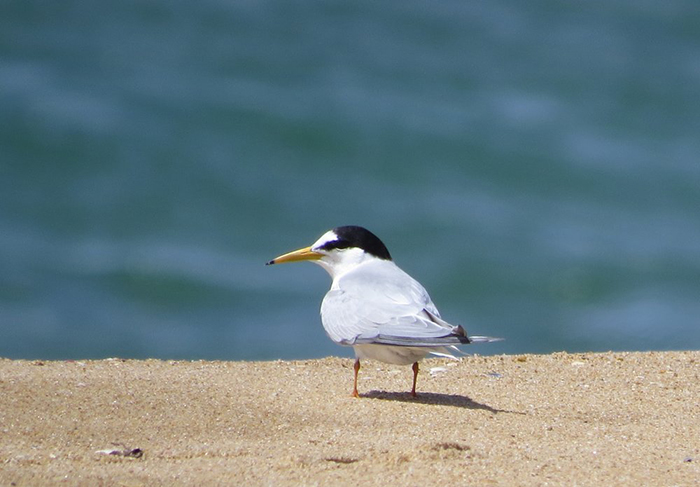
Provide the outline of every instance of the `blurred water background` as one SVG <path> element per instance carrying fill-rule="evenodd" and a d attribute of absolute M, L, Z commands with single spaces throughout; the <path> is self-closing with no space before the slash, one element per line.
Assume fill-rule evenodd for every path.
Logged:
<path fill-rule="evenodd" d="M 493 1 L 458 1 L 120 0 L 6 1 L 0 2 L 0 357 L 47 359 L 120 357 L 248 360 L 351 355 L 324 336 L 317 310 L 330 278 L 312 263 L 264 267 L 269 258 L 311 243 L 329 228 L 347 224 L 365 225 L 384 240 L 398 264 L 424 284 L 446 320 L 464 325 L 470 333 L 506 337 L 505 342 L 464 349 L 479 354 L 700 348 L 700 3 L 694 0 Z"/>

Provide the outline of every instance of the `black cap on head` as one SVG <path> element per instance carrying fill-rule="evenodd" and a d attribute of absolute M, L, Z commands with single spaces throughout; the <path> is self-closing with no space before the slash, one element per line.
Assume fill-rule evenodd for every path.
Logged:
<path fill-rule="evenodd" d="M 372 255 L 381 259 L 388 260 L 392 260 L 391 256 L 388 250 L 381 240 L 375 235 L 363 227 L 357 226 L 343 226 L 332 229 L 339 239 L 328 242 L 320 248 L 326 250 L 352 248 L 360 248 Z"/>

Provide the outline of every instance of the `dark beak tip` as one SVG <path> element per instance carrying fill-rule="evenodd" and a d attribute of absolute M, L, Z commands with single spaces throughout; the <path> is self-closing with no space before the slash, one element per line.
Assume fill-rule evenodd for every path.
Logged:
<path fill-rule="evenodd" d="M 266 262 L 265 266 L 266 264 L 266 266 L 275 264 L 275 262 L 276 261 L 272 260 L 268 262 Z"/>

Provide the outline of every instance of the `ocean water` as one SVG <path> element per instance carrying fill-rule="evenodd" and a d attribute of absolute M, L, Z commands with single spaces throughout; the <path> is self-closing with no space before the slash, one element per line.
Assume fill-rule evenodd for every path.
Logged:
<path fill-rule="evenodd" d="M 279 254 L 310 244 L 330 227 L 363 224 L 384 240 L 398 264 L 425 285 L 446 320 L 464 325 L 470 333 L 505 337 L 506 341 L 464 349 L 479 354 L 578 351 L 700 349 L 700 4 L 693 0 L 603 0 L 572 4 L 561 2 L 288 1 L 78 0 L 57 2 L 28 0 L 0 3 L 0 357 L 56 359 L 109 357 L 260 360 L 352 355 L 326 338 L 317 312 L 330 278 L 311 263 L 266 267 L 263 263 Z"/>

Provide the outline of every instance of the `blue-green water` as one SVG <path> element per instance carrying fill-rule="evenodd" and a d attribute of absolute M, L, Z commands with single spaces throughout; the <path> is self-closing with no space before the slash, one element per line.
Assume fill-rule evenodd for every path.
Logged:
<path fill-rule="evenodd" d="M 465 325 L 470 333 L 506 337 L 505 342 L 466 348 L 467 352 L 502 353 L 700 348 L 700 3 L 694 0 L 554 2 L 368 1 L 61 1 L 11 1 L 0 2 L 0 356 L 20 358 L 97 358 L 106 356 L 223 359 L 303 358 L 351 353 L 329 341 L 321 327 L 317 309 L 330 281 L 325 273 L 311 264 L 264 267 L 270 257 L 309 244 L 332 226 L 363 224 L 383 238 L 398 264 L 424 284 L 447 320 Z"/>

